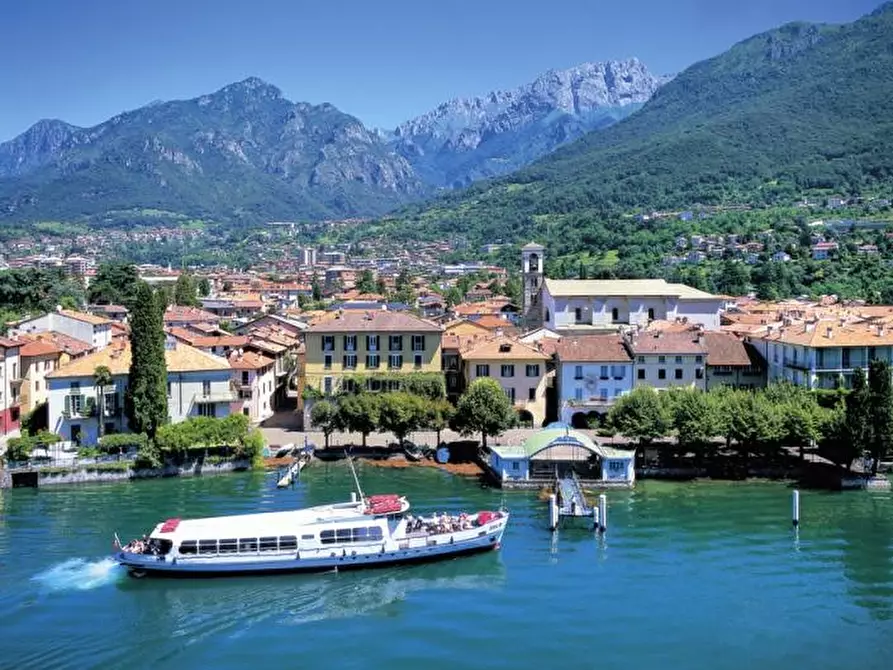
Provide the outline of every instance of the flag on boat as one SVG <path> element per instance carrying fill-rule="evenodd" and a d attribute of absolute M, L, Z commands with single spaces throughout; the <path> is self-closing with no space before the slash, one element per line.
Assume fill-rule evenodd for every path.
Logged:
<path fill-rule="evenodd" d="M 118 536 L 117 533 L 114 533 L 114 537 L 113 548 L 116 550 L 120 550 L 122 547 Z"/>

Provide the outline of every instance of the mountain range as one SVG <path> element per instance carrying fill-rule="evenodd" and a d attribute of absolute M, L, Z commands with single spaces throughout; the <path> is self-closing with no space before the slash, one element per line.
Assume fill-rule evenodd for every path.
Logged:
<path fill-rule="evenodd" d="M 494 92 L 479 98 L 453 100 L 388 132 L 373 131 L 333 106 L 291 102 L 274 86 L 253 77 L 192 100 L 154 103 L 116 116 L 92 128 L 81 128 L 56 120 L 42 120 L 13 140 L 0 144 L 0 219 L 19 221 L 109 216 L 109 212 L 160 210 L 219 220 L 316 219 L 379 215 L 399 205 L 434 194 L 437 188 L 466 185 L 477 179 L 499 175 L 521 167 L 591 130 L 605 127 L 640 107 L 667 78 L 653 75 L 635 58 L 552 71 L 515 90 Z"/>
<path fill-rule="evenodd" d="M 889 103 L 893 93 L 893 3 L 887 3 L 853 23 L 838 25 L 792 23 L 745 40 L 719 56 L 694 64 L 661 87 L 637 113 L 599 132 L 591 132 L 521 170 L 408 209 L 377 226 L 392 238 L 461 234 L 474 242 L 535 239 L 559 247 L 593 248 L 616 242 L 616 233 L 594 235 L 594 226 L 637 210 L 690 208 L 696 205 L 790 203 L 806 193 L 847 195 L 878 193 L 889 199 L 893 193 L 893 116 Z"/>

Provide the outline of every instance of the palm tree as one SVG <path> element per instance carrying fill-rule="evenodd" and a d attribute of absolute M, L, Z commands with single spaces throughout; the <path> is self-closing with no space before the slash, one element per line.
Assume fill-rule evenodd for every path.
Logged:
<path fill-rule="evenodd" d="M 112 384 L 113 380 L 110 369 L 104 365 L 100 365 L 95 368 L 94 373 L 94 385 L 96 389 L 97 399 L 96 403 L 98 412 L 98 437 L 101 439 L 104 429 L 105 407 L 105 389 Z"/>

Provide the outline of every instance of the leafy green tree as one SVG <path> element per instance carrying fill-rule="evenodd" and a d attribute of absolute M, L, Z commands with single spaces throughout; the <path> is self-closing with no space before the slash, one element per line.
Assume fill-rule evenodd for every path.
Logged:
<path fill-rule="evenodd" d="M 165 337 L 161 310 L 154 292 L 146 282 L 138 281 L 130 307 L 131 345 L 131 360 L 128 387 L 125 397 L 125 406 L 131 430 L 136 433 L 145 433 L 153 440 L 159 428 L 167 422 L 168 416 L 167 387 L 167 376 L 165 354 Z"/>
<path fill-rule="evenodd" d="M 361 273 L 356 283 L 356 289 L 361 293 L 374 293 L 376 289 L 376 283 L 372 272 L 368 269 L 364 269 Z"/>
<path fill-rule="evenodd" d="M 436 442 L 438 446 L 441 442 L 441 434 L 443 430 L 447 428 L 456 412 L 456 408 L 448 401 L 444 398 L 429 399 L 425 404 L 425 428 L 436 431 Z"/>
<path fill-rule="evenodd" d="M 868 382 L 870 394 L 871 437 L 869 443 L 869 449 L 872 460 L 872 475 L 876 475 L 879 463 L 889 454 L 893 440 L 893 385 L 891 385 L 891 372 L 889 364 L 884 360 L 871 360 L 869 367 Z"/>
<path fill-rule="evenodd" d="M 98 432 L 98 439 L 102 439 L 104 431 L 106 406 L 105 408 L 105 396 L 108 387 L 112 385 L 113 379 L 110 369 L 104 365 L 100 365 L 95 368 L 93 378 L 96 391 L 96 403 L 98 410 L 98 418 L 97 422 Z"/>
<path fill-rule="evenodd" d="M 138 272 L 134 265 L 125 263 L 108 263 L 100 265 L 89 287 L 87 299 L 92 304 L 114 304 L 123 305 L 129 308 L 136 297 L 140 280 Z"/>
<path fill-rule="evenodd" d="M 338 414 L 337 424 L 341 430 L 360 433 L 362 437 L 362 446 L 365 447 L 368 435 L 378 427 L 382 395 L 369 393 L 361 393 L 342 396 L 337 404 Z"/>
<path fill-rule="evenodd" d="M 314 277 L 311 282 L 312 298 L 314 302 L 318 302 L 322 300 L 323 296 L 322 288 L 318 278 Z"/>
<path fill-rule="evenodd" d="M 310 413 L 310 422 L 313 427 L 323 432 L 325 443 L 325 448 L 329 448 L 329 441 L 330 435 L 338 429 L 339 423 L 338 409 L 335 404 L 327 400 L 318 400 L 312 407 Z"/>
<path fill-rule="evenodd" d="M 850 392 L 845 399 L 845 405 L 846 409 L 845 422 L 847 438 L 856 447 L 856 453 L 869 449 L 872 436 L 872 410 L 871 406 L 872 398 L 865 372 L 860 368 L 856 368 L 853 372 L 851 383 L 852 387 Z"/>
<path fill-rule="evenodd" d="M 208 297 L 211 292 L 211 283 L 207 277 L 204 277 L 199 280 L 198 285 L 198 292 L 199 296 L 204 297 Z"/>
<path fill-rule="evenodd" d="M 719 407 L 715 397 L 696 389 L 681 388 L 665 393 L 662 399 L 667 402 L 670 414 L 672 427 L 676 435 L 679 446 L 686 449 L 700 449 L 712 439 L 720 434 Z"/>
<path fill-rule="evenodd" d="M 182 273 L 178 277 L 174 286 L 173 297 L 173 303 L 180 306 L 198 306 L 198 286 L 194 277 L 186 273 Z"/>
<path fill-rule="evenodd" d="M 608 413 L 608 423 L 614 430 L 627 437 L 637 438 L 641 443 L 646 444 L 669 434 L 672 423 L 672 417 L 667 403 L 662 400 L 658 391 L 649 387 L 638 387 L 628 394 L 620 397 Z"/>
<path fill-rule="evenodd" d="M 460 398 L 451 423 L 452 427 L 463 435 L 481 434 L 482 446 L 487 447 L 487 436 L 497 436 L 516 425 L 517 417 L 510 401 L 497 381 L 490 378 L 478 378 L 471 383 L 466 391 Z"/>
<path fill-rule="evenodd" d="M 398 442 L 402 445 L 407 435 L 421 427 L 425 418 L 425 401 L 420 397 L 406 392 L 398 391 L 380 395 L 379 426 L 382 430 L 393 433 Z"/>
<path fill-rule="evenodd" d="M 386 283 L 383 277 L 379 276 L 376 282 L 376 288 L 375 292 L 382 296 L 388 296 L 388 291 Z"/>
<path fill-rule="evenodd" d="M 745 463 L 751 453 L 764 451 L 772 445 L 778 445 L 784 434 L 784 421 L 779 407 L 768 399 L 764 393 L 741 390 L 734 390 L 723 394 L 722 416 L 723 433 L 734 442 Z"/>

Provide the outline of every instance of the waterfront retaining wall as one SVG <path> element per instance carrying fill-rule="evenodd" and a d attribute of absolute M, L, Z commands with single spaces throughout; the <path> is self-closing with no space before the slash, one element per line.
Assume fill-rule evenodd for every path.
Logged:
<path fill-rule="evenodd" d="M 250 462 L 246 460 L 236 460 L 215 464 L 203 463 L 199 461 L 192 462 L 179 466 L 168 465 L 161 468 L 137 469 L 131 469 L 116 471 L 91 470 L 89 466 L 85 466 L 64 472 L 52 471 L 39 471 L 39 485 L 72 484 L 125 481 L 133 479 L 145 479 L 163 477 L 175 477 L 213 475 L 246 470 L 250 468 Z"/>

